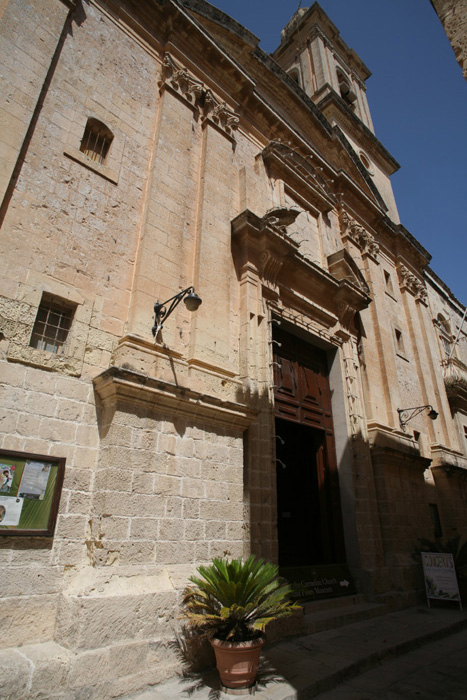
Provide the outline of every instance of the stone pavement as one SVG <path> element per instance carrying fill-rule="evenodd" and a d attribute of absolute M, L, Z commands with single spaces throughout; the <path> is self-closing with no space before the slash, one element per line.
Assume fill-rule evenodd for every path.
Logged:
<path fill-rule="evenodd" d="M 387 614 L 341 627 L 299 637 L 289 638 L 265 648 L 257 688 L 254 694 L 255 700 L 305 700 L 318 697 L 322 700 L 406 700 L 411 697 L 420 700 L 467 700 L 467 615 L 458 608 L 427 608 L 421 606 Z M 203 675 L 175 679 L 133 696 L 128 700 L 225 700 L 234 696 L 223 693 L 219 688 L 217 672 L 211 671 Z"/>

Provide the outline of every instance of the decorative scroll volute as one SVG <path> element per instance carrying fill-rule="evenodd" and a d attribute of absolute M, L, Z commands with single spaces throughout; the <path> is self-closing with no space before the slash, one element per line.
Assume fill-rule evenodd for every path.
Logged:
<path fill-rule="evenodd" d="M 191 76 L 187 69 L 176 62 L 167 51 L 164 55 L 162 67 L 162 77 L 159 83 L 159 88 L 169 87 L 195 108 L 199 110 L 202 123 L 211 122 L 234 141 L 233 133 L 238 127 L 240 117 L 223 102 L 222 102 L 200 81 Z"/>
<path fill-rule="evenodd" d="M 376 261 L 379 253 L 379 246 L 372 235 L 361 225 L 355 220 L 347 214 L 346 210 L 342 210 L 339 215 L 339 221 L 340 225 L 341 237 L 344 243 L 350 239 L 357 247 L 361 251 L 362 255 L 367 255 Z"/>
<path fill-rule="evenodd" d="M 427 294 L 426 285 L 417 277 L 408 270 L 406 266 L 401 263 L 398 267 L 398 271 L 400 284 L 400 288 L 407 291 L 419 301 L 425 305 L 427 305 Z"/>

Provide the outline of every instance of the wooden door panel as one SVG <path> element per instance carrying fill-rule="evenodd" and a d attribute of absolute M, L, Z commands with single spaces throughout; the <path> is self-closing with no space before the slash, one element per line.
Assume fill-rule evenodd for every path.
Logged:
<path fill-rule="evenodd" d="M 301 417 L 301 413 L 299 405 L 294 403 L 289 403 L 283 400 L 279 402 L 276 402 L 275 415 L 279 417 L 284 418 L 296 422 L 302 422 Z"/>
<path fill-rule="evenodd" d="M 276 394 L 289 402 L 294 400 L 297 404 L 299 403 L 297 370 L 296 365 L 292 360 L 286 357 L 276 356 L 274 363 L 274 376 L 275 392 Z"/>
<path fill-rule="evenodd" d="M 312 405 L 317 407 L 322 405 L 322 390 L 318 378 L 319 376 L 316 372 L 316 368 L 312 367 L 298 365 L 298 380 L 300 393 L 300 397 L 302 405 Z"/>

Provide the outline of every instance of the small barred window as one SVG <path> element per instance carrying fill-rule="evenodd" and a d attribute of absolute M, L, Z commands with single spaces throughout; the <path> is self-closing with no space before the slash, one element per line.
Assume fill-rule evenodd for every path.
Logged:
<path fill-rule="evenodd" d="M 107 126 L 98 120 L 93 118 L 89 118 L 83 136 L 80 147 L 80 151 L 86 155 L 91 160 L 100 164 L 105 164 L 109 149 L 113 139 L 113 135 Z"/>
<path fill-rule="evenodd" d="M 74 309 L 57 298 L 47 297 L 43 298 L 39 307 L 30 340 L 30 346 L 36 349 L 51 352 L 56 354 L 60 353 L 67 339 L 72 322 Z"/>

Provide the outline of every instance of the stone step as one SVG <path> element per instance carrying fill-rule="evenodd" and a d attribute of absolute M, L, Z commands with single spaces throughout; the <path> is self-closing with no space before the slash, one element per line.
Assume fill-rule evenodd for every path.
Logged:
<path fill-rule="evenodd" d="M 348 608 L 348 607 L 368 602 L 368 596 L 361 594 L 354 594 L 352 595 L 339 597 L 320 600 L 305 601 L 302 605 L 305 615 L 327 610 L 334 610 L 342 608 Z"/>
<path fill-rule="evenodd" d="M 329 629 L 333 629 L 338 627 L 368 619 L 382 615 L 388 612 L 387 606 L 383 604 L 363 602 L 359 602 L 346 606 L 338 606 L 334 609 L 330 608 L 306 614 L 303 617 L 301 634 L 311 634 Z"/>
<path fill-rule="evenodd" d="M 308 634 L 329 629 L 333 629 L 337 627 L 384 614 L 390 609 L 383 602 L 375 603 L 369 601 L 367 596 L 360 594 L 304 603 L 294 616 L 271 623 L 267 630 L 267 642 L 275 642 L 285 637 Z"/>

